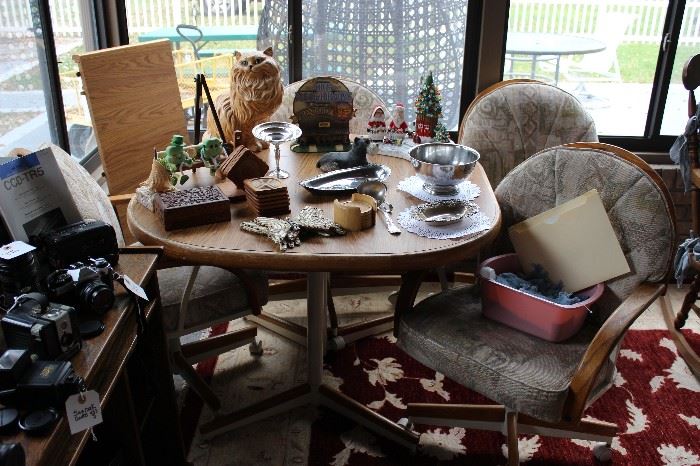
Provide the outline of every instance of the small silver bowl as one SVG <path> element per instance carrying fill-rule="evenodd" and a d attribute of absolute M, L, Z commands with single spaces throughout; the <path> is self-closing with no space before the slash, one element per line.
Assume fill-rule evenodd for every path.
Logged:
<path fill-rule="evenodd" d="M 423 189 L 427 192 L 434 195 L 454 195 L 458 193 L 457 185 L 467 179 L 472 172 L 481 155 L 474 149 L 463 145 L 445 143 L 428 143 L 415 146 L 409 154 L 417 175 L 424 181 Z"/>
<path fill-rule="evenodd" d="M 477 212 L 478 208 L 475 203 L 462 201 L 453 199 L 447 199 L 415 206 L 411 212 L 411 216 L 416 220 L 422 221 L 428 224 L 436 226 L 448 225 L 459 222 L 466 216 L 470 216 Z"/>

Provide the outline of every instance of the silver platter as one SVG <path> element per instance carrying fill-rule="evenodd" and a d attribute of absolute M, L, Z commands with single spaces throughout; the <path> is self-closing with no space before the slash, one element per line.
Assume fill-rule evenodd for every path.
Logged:
<path fill-rule="evenodd" d="M 467 202 L 451 199 L 449 200 L 444 200 L 418 205 L 411 208 L 411 217 L 416 220 L 424 222 L 431 225 L 438 226 L 447 225 L 459 222 L 466 216 L 470 216 L 478 211 L 478 206 L 472 202 Z"/>
<path fill-rule="evenodd" d="M 317 194 L 334 194 L 353 193 L 361 183 L 372 180 L 383 181 L 390 177 L 391 171 L 389 167 L 381 164 L 368 164 L 368 165 L 332 171 L 310 178 L 300 181 L 299 184 L 310 192 Z"/>

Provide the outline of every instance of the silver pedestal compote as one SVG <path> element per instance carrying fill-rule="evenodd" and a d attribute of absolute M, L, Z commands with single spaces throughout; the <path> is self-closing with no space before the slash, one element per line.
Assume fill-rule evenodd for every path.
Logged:
<path fill-rule="evenodd" d="M 296 125 L 285 122 L 273 122 L 260 123 L 252 129 L 253 136 L 262 141 L 272 144 L 275 148 L 275 160 L 276 168 L 269 171 L 266 175 L 280 179 L 285 179 L 289 177 L 289 173 L 279 168 L 280 154 L 280 144 L 297 139 L 302 133 L 301 129 Z"/>

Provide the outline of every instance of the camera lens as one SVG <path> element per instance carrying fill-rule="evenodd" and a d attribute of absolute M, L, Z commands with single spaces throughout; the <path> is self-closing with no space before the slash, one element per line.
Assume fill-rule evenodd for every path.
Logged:
<path fill-rule="evenodd" d="M 36 256 L 33 252 L 28 252 L 11 259 L 0 259 L 0 290 L 2 293 L 0 296 L 0 305 L 10 305 L 15 297 L 28 292 L 41 290 L 39 277 L 40 271 L 40 266 Z"/>
<path fill-rule="evenodd" d="M 91 310 L 96 313 L 102 314 L 111 309 L 114 303 L 114 294 L 112 289 L 101 281 L 95 280 L 86 283 L 80 291 L 79 294 L 79 298 L 82 308 Z"/>

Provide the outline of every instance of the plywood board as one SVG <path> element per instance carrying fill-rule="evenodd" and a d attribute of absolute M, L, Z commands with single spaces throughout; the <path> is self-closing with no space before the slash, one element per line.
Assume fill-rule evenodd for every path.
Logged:
<path fill-rule="evenodd" d="M 78 63 L 95 133 L 99 151 L 110 194 L 124 194 L 133 192 L 140 182 L 147 178 L 150 170 L 154 146 L 161 150 L 165 148 L 174 133 L 186 135 L 186 124 L 175 72 L 170 41 L 164 40 L 101 50 L 76 56 L 74 60 Z"/>
<path fill-rule="evenodd" d="M 541 264 L 554 282 L 562 281 L 566 291 L 575 292 L 580 290 L 629 272 L 630 268 L 618 241 L 597 190 L 591 190 L 585 194 L 515 225 L 509 229 L 510 238 L 519 258 L 523 271 L 530 272 L 535 264 Z"/>

